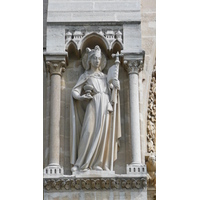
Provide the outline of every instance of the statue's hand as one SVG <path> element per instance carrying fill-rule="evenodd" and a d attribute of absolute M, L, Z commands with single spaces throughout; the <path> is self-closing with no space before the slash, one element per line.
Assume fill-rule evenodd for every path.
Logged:
<path fill-rule="evenodd" d="M 120 84 L 119 80 L 113 80 L 112 84 L 113 84 L 116 89 L 120 90 Z"/>
<path fill-rule="evenodd" d="M 90 95 L 92 94 L 87 93 L 89 94 L 85 94 L 79 97 L 79 100 L 82 100 L 80 101 L 85 100 L 89 100 L 94 98 Z"/>

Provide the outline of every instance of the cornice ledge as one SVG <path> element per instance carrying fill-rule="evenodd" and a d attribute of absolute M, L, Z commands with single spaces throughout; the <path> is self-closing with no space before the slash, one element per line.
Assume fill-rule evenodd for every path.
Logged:
<path fill-rule="evenodd" d="M 62 52 L 43 52 L 43 56 L 45 64 L 47 61 L 65 61 L 67 66 L 68 64 L 68 52 L 64 52 L 66 51 Z"/>
<path fill-rule="evenodd" d="M 145 56 L 145 51 L 143 50 L 139 52 L 136 52 L 123 50 L 121 52 L 124 56 L 124 60 L 129 60 L 127 61 L 132 60 L 142 60 L 140 59 L 144 60 Z"/>

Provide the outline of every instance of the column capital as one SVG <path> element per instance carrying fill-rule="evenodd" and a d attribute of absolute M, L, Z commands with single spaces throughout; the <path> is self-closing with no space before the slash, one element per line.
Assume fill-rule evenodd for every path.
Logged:
<path fill-rule="evenodd" d="M 67 63 L 68 54 L 67 52 L 55 53 L 48 52 L 44 52 L 44 61 L 46 66 L 47 72 L 49 72 L 51 76 L 54 75 L 60 75 L 60 77 L 65 70 L 68 62 Z"/>
<path fill-rule="evenodd" d="M 47 71 L 51 74 L 49 75 L 59 75 L 61 76 L 63 72 L 64 72 L 66 68 L 66 64 L 65 61 L 46 61 L 45 65 L 46 64 Z"/>
<path fill-rule="evenodd" d="M 129 73 L 127 74 L 139 74 L 139 72 L 143 70 L 143 60 L 128 60 L 130 61 L 124 60 L 124 66 L 125 70 Z"/>
<path fill-rule="evenodd" d="M 145 52 L 143 51 L 141 52 L 136 53 L 130 52 L 122 52 L 124 55 L 124 62 L 123 62 L 125 70 L 129 73 L 127 74 L 139 74 L 139 72 L 143 70 L 144 62 L 144 56 Z"/>

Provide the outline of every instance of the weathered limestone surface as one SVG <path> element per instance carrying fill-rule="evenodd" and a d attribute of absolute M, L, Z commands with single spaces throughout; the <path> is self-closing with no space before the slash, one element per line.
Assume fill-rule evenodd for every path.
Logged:
<path fill-rule="evenodd" d="M 43 124 L 44 122 L 43 129 L 43 168 L 44 168 L 48 165 L 49 161 L 49 133 L 50 133 L 49 129 L 50 125 L 49 126 L 50 120 L 50 76 L 45 67 L 45 63 L 44 65 L 43 76 L 43 87 L 44 85 L 43 94 Z"/>
<path fill-rule="evenodd" d="M 147 151 L 147 114 L 148 105 L 149 93 L 151 78 L 154 64 L 155 66 L 156 52 L 156 0 L 151 0 L 149 1 L 145 0 L 141 0 L 141 42 L 142 47 L 145 51 L 145 57 L 144 70 L 140 73 L 139 78 L 139 84 L 140 112 L 140 118 L 141 138 L 142 162 L 145 163 L 145 155 Z"/>
<path fill-rule="evenodd" d="M 141 22 L 142 42 L 142 47 L 145 51 L 145 63 L 143 72 L 141 74 L 139 84 L 140 82 L 140 110 L 141 120 L 140 118 L 141 124 L 141 136 L 142 154 L 142 158 L 144 159 L 146 154 L 146 160 L 149 156 L 150 152 L 152 152 L 156 155 L 155 146 L 155 140 L 153 140 L 153 145 L 152 145 L 148 142 L 147 144 L 147 136 L 150 137 L 146 134 L 151 134 L 155 131 L 155 127 L 148 127 L 153 125 L 148 123 L 149 120 L 147 116 L 148 114 L 147 109 L 148 111 L 148 106 L 151 106 L 148 101 L 152 98 L 148 95 L 156 92 L 151 92 L 150 89 L 153 90 L 155 88 L 155 84 L 154 84 L 152 89 L 151 83 L 152 85 L 151 81 L 154 82 L 156 81 L 152 79 L 152 73 L 156 64 L 156 0 L 141 0 Z M 156 195 L 156 190 L 155 188 L 148 185 L 148 200 L 154 200 Z M 151 108 L 150 111 L 155 110 L 154 108 Z M 153 97 L 153 101 L 155 101 L 155 97 Z M 153 106 L 155 106 L 155 102 L 153 102 Z M 154 78 L 156 78 L 155 75 Z"/>
<path fill-rule="evenodd" d="M 113 190 L 105 191 L 107 190 L 89 191 L 82 191 L 76 192 L 78 191 L 62 192 L 52 192 L 54 193 L 49 192 L 45 192 L 44 196 L 44 200 L 87 200 L 95 200 L 93 199 L 100 200 L 136 200 L 147 199 L 146 189 L 140 190 L 132 189 L 130 190 Z"/>
<path fill-rule="evenodd" d="M 124 36 L 124 50 L 128 52 L 140 52 L 142 51 L 141 44 L 141 35 L 140 24 L 126 24 L 123 26 Z"/>
<path fill-rule="evenodd" d="M 134 18 L 135 22 L 140 20 L 140 2 L 139 0 L 127 1 L 122 1 L 124 2 L 117 0 L 110 1 L 112 0 L 98 1 L 100 0 L 94 1 L 89 0 L 81 1 L 73 1 L 61 0 L 57 1 L 53 0 L 49 0 L 48 14 L 48 18 L 47 21 L 50 22 L 69 22 L 90 21 L 88 22 L 94 21 L 98 22 L 99 21 L 132 21 Z M 106 17 L 104 17 L 105 15 L 105 11 L 106 13 Z"/>
<path fill-rule="evenodd" d="M 46 35 L 47 21 L 47 14 L 48 0 L 43 0 L 43 49 L 47 48 L 46 47 Z"/>
<path fill-rule="evenodd" d="M 49 52 L 64 52 L 65 50 L 64 46 L 65 42 L 65 30 L 63 26 L 47 26 L 47 44 L 46 51 Z"/>
<path fill-rule="evenodd" d="M 43 88 L 44 86 L 43 93 L 43 160 L 44 160 L 43 164 L 43 168 L 44 168 L 48 165 L 49 149 L 49 123 L 50 115 L 49 111 L 50 99 L 50 77 L 46 71 L 45 63 L 43 63 Z M 43 0 L 43 48 L 45 51 L 46 45 L 46 39 L 47 21 L 47 12 L 48 0 Z"/>

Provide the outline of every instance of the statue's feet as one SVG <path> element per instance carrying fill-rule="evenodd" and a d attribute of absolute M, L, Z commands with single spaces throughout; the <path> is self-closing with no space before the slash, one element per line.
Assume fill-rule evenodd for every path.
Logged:
<path fill-rule="evenodd" d="M 103 170 L 100 166 L 96 166 L 92 169 L 99 171 L 103 171 Z"/>
<path fill-rule="evenodd" d="M 106 165 L 104 169 L 106 170 L 104 171 L 110 171 L 110 170 Z"/>
<path fill-rule="evenodd" d="M 87 168 L 79 170 L 82 172 L 86 172 L 90 170 L 89 168 Z"/>
<path fill-rule="evenodd" d="M 72 172 L 76 172 L 78 169 L 78 165 L 77 167 L 76 165 L 72 167 L 71 170 Z"/>

